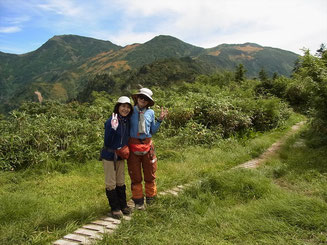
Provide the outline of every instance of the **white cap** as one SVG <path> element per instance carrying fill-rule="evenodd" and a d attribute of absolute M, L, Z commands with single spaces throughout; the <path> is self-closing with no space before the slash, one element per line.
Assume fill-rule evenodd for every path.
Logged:
<path fill-rule="evenodd" d="M 123 103 L 121 104 L 127 103 L 131 105 L 130 99 L 126 96 L 122 96 L 118 98 L 120 99 L 117 100 L 117 103 Z"/>

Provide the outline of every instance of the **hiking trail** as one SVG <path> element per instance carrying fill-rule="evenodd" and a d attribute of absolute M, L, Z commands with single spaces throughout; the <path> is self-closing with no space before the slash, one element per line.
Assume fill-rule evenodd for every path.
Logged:
<path fill-rule="evenodd" d="M 104 234 L 110 234 L 114 232 L 114 230 L 118 228 L 122 221 L 113 218 L 108 216 L 104 216 L 94 221 L 89 224 L 84 225 L 73 232 L 54 242 L 53 241 L 53 245 L 70 245 L 87 244 L 91 244 L 97 240 L 101 240 Z M 258 157 L 250 160 L 244 163 L 232 168 L 232 169 L 243 168 L 250 169 L 257 168 L 258 166 L 278 152 L 278 151 L 288 138 L 299 130 L 306 122 L 302 121 L 292 126 L 290 131 L 288 132 L 276 142 L 269 147 L 265 152 Z M 180 192 L 196 183 L 187 183 L 189 184 L 180 185 L 169 190 L 158 192 L 157 196 L 171 195 L 178 196 L 179 192 Z M 127 204 L 132 208 L 134 207 L 134 202 L 130 199 Z M 127 221 L 131 220 L 132 216 L 125 216 L 124 214 L 123 220 Z"/>

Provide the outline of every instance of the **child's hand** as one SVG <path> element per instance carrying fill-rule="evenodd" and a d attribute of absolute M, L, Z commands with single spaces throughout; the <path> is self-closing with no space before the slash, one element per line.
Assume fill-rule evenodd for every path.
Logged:
<path fill-rule="evenodd" d="M 112 127 L 115 131 L 117 129 L 119 124 L 117 116 L 118 115 L 113 113 L 112 115 L 111 124 Z"/>
<path fill-rule="evenodd" d="M 164 120 L 167 116 L 168 114 L 168 109 L 163 109 L 165 108 L 161 107 L 161 112 L 159 118 L 160 121 Z"/>

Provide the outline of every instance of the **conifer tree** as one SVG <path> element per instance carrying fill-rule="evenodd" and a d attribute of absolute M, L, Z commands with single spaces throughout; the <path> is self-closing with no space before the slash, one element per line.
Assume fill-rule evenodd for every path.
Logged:
<path fill-rule="evenodd" d="M 241 82 L 245 81 L 245 74 L 247 71 L 244 67 L 244 65 L 243 64 L 239 64 L 236 69 L 235 76 L 236 83 L 237 82 Z"/>
<path fill-rule="evenodd" d="M 268 76 L 265 70 L 263 69 L 265 68 L 262 68 L 259 73 L 259 79 L 263 82 L 268 80 Z"/>

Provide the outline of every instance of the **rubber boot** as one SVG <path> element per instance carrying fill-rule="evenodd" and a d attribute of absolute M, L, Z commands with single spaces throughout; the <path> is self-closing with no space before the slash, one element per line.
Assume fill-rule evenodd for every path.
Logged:
<path fill-rule="evenodd" d="M 121 213 L 119 201 L 117 194 L 116 189 L 110 190 L 106 189 L 106 195 L 108 199 L 109 204 L 111 208 L 111 213 L 113 218 L 117 219 L 121 219 L 123 216 L 122 211 Z"/>
<path fill-rule="evenodd" d="M 126 197 L 126 186 L 124 185 L 122 186 L 116 186 L 116 190 L 120 206 L 120 210 L 124 213 L 122 214 L 128 215 L 132 212 L 131 211 L 127 204 Z"/>

